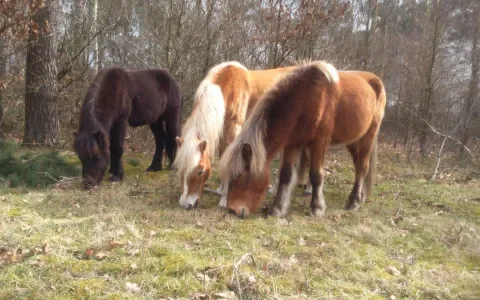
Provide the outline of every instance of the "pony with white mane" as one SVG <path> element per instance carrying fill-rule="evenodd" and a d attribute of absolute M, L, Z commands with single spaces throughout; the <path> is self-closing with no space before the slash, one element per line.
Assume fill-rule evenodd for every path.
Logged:
<path fill-rule="evenodd" d="M 386 102 L 386 94 L 381 80 L 372 73 L 359 71 L 339 72 L 330 64 L 323 62 L 312 62 L 299 67 L 277 82 L 262 98 L 235 141 L 227 148 L 220 162 L 220 172 L 221 180 L 227 183 L 226 200 L 229 211 L 243 218 L 257 209 L 266 192 L 270 176 L 270 165 L 277 154 L 283 150 L 283 156 L 277 192 L 273 203 L 269 211 L 270 215 L 285 216 L 290 204 L 291 195 L 296 179 L 295 169 L 298 165 L 302 151 L 306 148 L 310 155 L 309 175 L 312 188 L 311 213 L 315 216 L 324 216 L 326 207 L 323 192 L 324 170 L 324 159 L 330 145 L 345 145 L 353 158 L 356 174 L 354 186 L 344 208 L 350 210 L 357 210 L 372 191 L 376 159 L 376 139 L 384 113 Z"/>
<path fill-rule="evenodd" d="M 205 188 L 205 183 L 209 178 L 211 170 L 211 162 L 218 148 L 220 158 L 226 147 L 233 142 L 253 109 L 261 97 L 275 82 L 280 75 L 295 69 L 295 67 L 289 67 L 266 70 L 249 70 L 238 62 L 225 62 L 212 68 L 200 85 L 196 92 L 193 109 L 182 131 L 181 137 L 177 137 L 178 150 L 174 165 L 178 172 L 182 187 L 182 194 L 179 201 L 181 206 L 188 209 L 196 206 Z M 225 200 L 223 196 L 218 206 L 225 206 Z M 221 183 L 217 193 L 223 194 L 223 187 Z"/>

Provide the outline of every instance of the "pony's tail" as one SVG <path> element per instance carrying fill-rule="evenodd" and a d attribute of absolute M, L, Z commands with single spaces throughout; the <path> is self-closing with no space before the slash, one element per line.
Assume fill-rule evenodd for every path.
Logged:
<path fill-rule="evenodd" d="M 371 197 L 373 192 L 373 188 L 375 181 L 377 170 L 377 136 L 376 134 L 373 142 L 372 149 L 372 150 L 370 154 L 369 165 L 369 169 L 365 179 L 364 187 L 365 195 L 367 199 Z"/>
<path fill-rule="evenodd" d="M 377 96 L 377 112 L 378 124 L 376 129 L 376 133 L 373 141 L 371 154 L 370 155 L 369 166 L 369 170 L 366 176 L 365 182 L 365 186 L 364 190 L 367 198 L 371 197 L 373 193 L 373 187 L 375 182 L 377 170 L 377 163 L 378 135 L 382 120 L 384 115 L 384 111 L 386 103 L 386 94 L 385 89 L 382 82 L 377 78 L 369 80 L 369 83 L 374 90 Z"/>

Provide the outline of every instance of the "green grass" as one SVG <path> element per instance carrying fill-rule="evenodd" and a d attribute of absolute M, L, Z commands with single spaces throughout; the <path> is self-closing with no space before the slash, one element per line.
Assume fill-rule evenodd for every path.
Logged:
<path fill-rule="evenodd" d="M 350 160 L 344 151 L 335 151 L 328 156 L 328 168 L 334 172 L 328 175 L 325 190 L 328 214 L 322 220 L 308 216 L 309 199 L 298 189 L 289 214 L 285 219 L 267 218 L 257 215 L 241 220 L 231 216 L 216 207 L 218 196 L 205 193 L 199 208 L 189 212 L 178 207 L 179 185 L 174 174 L 164 171 L 152 174 L 143 172 L 150 158 L 127 154 L 124 183 L 105 183 L 97 190 L 84 192 L 74 180 L 42 189 L 0 187 L 0 299 L 167 299 L 198 299 L 202 296 L 218 299 L 221 293 L 233 292 L 240 299 L 389 299 L 394 296 L 398 299 L 478 299 L 480 295 L 480 202 L 476 201 L 480 194 L 479 178 L 466 179 L 465 172 L 457 172 L 434 183 L 425 180 L 431 167 L 429 162 L 409 164 L 386 148 L 380 151 L 379 177 L 374 196 L 358 213 L 346 213 L 342 208 L 351 188 L 353 177 Z M 55 153 L 70 166 L 79 166 L 72 152 Z M 59 168 L 54 168 L 57 176 L 78 176 Z M 32 157 L 48 157 L 52 152 L 31 153 Z M 11 150 L 18 157 L 29 151 Z M 217 187 L 214 176 L 208 185 Z M 138 289 L 127 288 L 127 283 L 136 285 Z M 91 249 L 94 255 L 86 257 L 87 249 Z M 48 251 L 42 250 L 46 243 Z"/>
<path fill-rule="evenodd" d="M 15 188 L 16 187 L 43 188 L 53 184 L 59 180 L 61 176 L 68 177 L 79 176 L 79 169 L 77 165 L 70 162 L 57 151 L 44 151 L 39 153 L 33 150 L 27 150 L 16 144 L 7 142 L 0 140 L 0 184 Z"/>

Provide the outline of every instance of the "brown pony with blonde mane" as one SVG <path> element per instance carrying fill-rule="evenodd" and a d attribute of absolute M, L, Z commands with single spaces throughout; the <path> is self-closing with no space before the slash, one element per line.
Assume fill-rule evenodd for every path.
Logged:
<path fill-rule="evenodd" d="M 193 109 L 182 130 L 182 136 L 177 138 L 178 150 L 174 165 L 177 169 L 182 186 L 182 194 L 179 202 L 181 206 L 188 209 L 196 206 L 205 188 L 205 183 L 210 176 L 211 166 L 211 161 L 217 149 L 221 157 L 225 148 L 236 138 L 247 118 L 265 91 L 271 87 L 278 76 L 294 69 L 296 67 L 290 67 L 266 70 L 249 70 L 238 62 L 225 62 L 212 68 L 200 85 L 196 92 Z M 223 197 L 218 206 L 225 206 L 225 198 Z M 222 195 L 222 183 L 217 192 Z"/>
<path fill-rule="evenodd" d="M 344 209 L 356 211 L 371 193 L 373 182 L 376 153 L 376 139 L 384 113 L 386 102 L 386 94 L 381 80 L 372 73 L 356 71 L 339 72 L 331 65 L 324 62 L 312 62 L 299 67 L 288 74 L 266 93 L 246 123 L 238 137 L 226 150 L 220 162 L 221 181 L 229 183 L 226 189 L 227 209 L 239 216 L 244 217 L 255 211 L 264 197 L 269 181 L 270 172 L 269 168 L 276 154 L 283 150 L 283 158 L 277 192 L 273 203 L 269 211 L 270 215 L 285 216 L 289 208 L 292 189 L 295 185 L 296 175 L 295 169 L 298 165 L 302 150 L 306 148 L 310 155 L 310 171 L 309 175 L 312 186 L 311 213 L 315 216 L 323 216 L 326 209 L 323 193 L 324 171 L 324 159 L 330 145 L 345 145 L 352 156 L 356 173 L 354 185 Z"/>

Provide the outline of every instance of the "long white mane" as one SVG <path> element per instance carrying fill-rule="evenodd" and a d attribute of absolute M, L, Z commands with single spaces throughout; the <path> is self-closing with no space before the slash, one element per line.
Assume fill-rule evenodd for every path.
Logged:
<path fill-rule="evenodd" d="M 226 62 L 216 66 L 211 69 L 196 91 L 193 110 L 182 130 L 182 144 L 178 151 L 174 164 L 180 174 L 188 174 L 197 167 L 201 154 L 199 148 L 199 142 L 206 140 L 209 155 L 212 159 L 223 132 L 224 119 L 225 115 L 225 107 L 224 98 L 220 86 L 214 83 L 217 74 L 224 68 L 228 66 L 235 66 L 247 70 L 244 66 L 237 62 Z"/>

